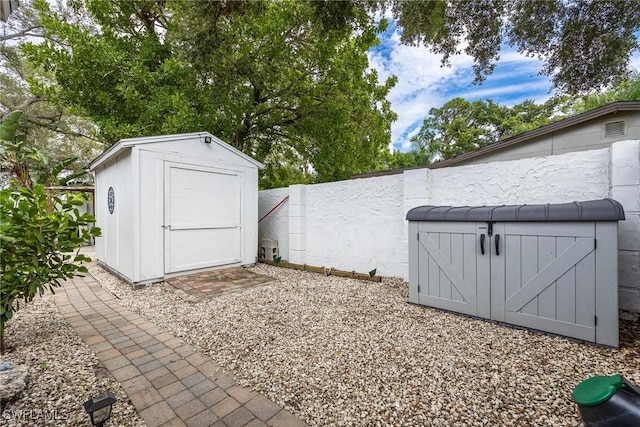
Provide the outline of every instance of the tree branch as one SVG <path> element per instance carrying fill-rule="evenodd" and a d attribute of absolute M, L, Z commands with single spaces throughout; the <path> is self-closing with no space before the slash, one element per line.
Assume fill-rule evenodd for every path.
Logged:
<path fill-rule="evenodd" d="M 46 123 L 40 122 L 31 118 L 27 117 L 26 119 L 31 123 L 48 129 L 55 132 L 65 135 L 71 136 L 82 137 L 101 143 L 104 143 L 100 140 L 84 134 L 77 132 L 63 129 L 53 124 Z"/>
<path fill-rule="evenodd" d="M 16 38 L 28 36 L 39 37 L 43 37 L 43 35 L 41 34 L 31 33 L 32 30 L 41 29 L 44 27 L 40 26 L 33 26 L 24 29 L 15 33 L 6 35 L 0 36 L 0 42 L 13 39 Z"/>

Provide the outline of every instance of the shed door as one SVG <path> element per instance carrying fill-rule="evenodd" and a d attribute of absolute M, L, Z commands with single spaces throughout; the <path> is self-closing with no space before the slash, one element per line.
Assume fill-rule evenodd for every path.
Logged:
<path fill-rule="evenodd" d="M 184 164 L 166 162 L 164 178 L 165 195 L 164 230 L 165 256 L 165 273 L 171 273 L 240 262 L 241 258 L 241 177 L 238 173 Z"/>
<path fill-rule="evenodd" d="M 490 317 L 490 265 L 488 248 L 487 225 L 467 222 L 420 222 L 418 228 L 418 252 L 419 267 L 418 276 L 418 303 L 434 307 L 486 318 Z M 485 253 L 481 254 L 480 239 L 485 234 Z"/>
<path fill-rule="evenodd" d="M 596 290 L 595 251 L 595 223 L 585 222 L 531 224 L 515 223 L 504 223 L 504 241 L 501 247 L 504 253 L 497 257 L 492 251 L 492 319 L 518 325 L 590 341 L 595 341 Z"/>

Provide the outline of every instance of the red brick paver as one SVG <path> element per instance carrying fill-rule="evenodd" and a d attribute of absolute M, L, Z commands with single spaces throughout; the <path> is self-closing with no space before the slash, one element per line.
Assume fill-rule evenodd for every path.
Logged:
<path fill-rule="evenodd" d="M 166 283 L 189 294 L 202 298 L 212 298 L 226 293 L 245 289 L 265 284 L 272 281 L 272 278 L 255 273 L 240 267 L 229 268 L 202 272 L 179 276 L 171 278 L 165 280 Z"/>
<path fill-rule="evenodd" d="M 149 427 L 172 426 L 202 426 L 225 425 L 229 427 L 250 425 L 255 426 L 261 425 L 295 427 L 307 424 L 258 393 L 239 386 L 232 374 L 226 373 L 207 356 L 133 312 L 121 306 L 112 294 L 104 290 L 92 276 L 68 280 L 55 297 L 56 305 L 63 316 L 82 338 L 96 353 L 102 363 L 120 383 L 134 405 Z"/>

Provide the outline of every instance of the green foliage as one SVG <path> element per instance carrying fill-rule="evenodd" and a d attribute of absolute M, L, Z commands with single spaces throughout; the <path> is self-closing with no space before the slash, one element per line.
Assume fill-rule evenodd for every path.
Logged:
<path fill-rule="evenodd" d="M 567 109 L 576 114 L 598 108 L 611 103 L 621 101 L 640 101 L 640 74 L 637 72 L 617 86 L 609 90 L 601 92 L 597 92 L 580 97 L 574 99 L 568 103 Z"/>
<path fill-rule="evenodd" d="M 34 183 L 52 183 L 65 186 L 70 180 L 84 176 L 87 172 L 83 170 L 68 175 L 62 178 L 57 178 L 60 173 L 71 168 L 77 157 L 67 158 L 50 167 L 49 157 L 44 152 L 42 148 L 28 141 L 25 135 L 16 135 L 20 126 L 20 122 L 23 112 L 18 110 L 7 114 L 0 124 L 0 170 L 7 172 L 11 178 L 18 186 L 32 188 Z M 41 171 L 35 179 L 33 170 Z M 46 170 L 47 174 L 41 174 Z"/>
<path fill-rule="evenodd" d="M 52 290 L 61 285 L 64 280 L 87 272 L 87 267 L 77 264 L 91 259 L 79 253 L 80 245 L 89 241 L 91 237 L 100 235 L 100 229 L 88 227 L 95 221 L 90 214 L 79 214 L 78 207 L 86 201 L 80 194 L 49 197 L 42 186 L 37 185 L 33 188 L 8 188 L 0 191 L 0 337 L 4 334 L 6 324 L 18 309 L 20 301 L 29 302 L 37 295 L 42 295 L 46 289 Z"/>
<path fill-rule="evenodd" d="M 103 147 L 92 138 L 94 127 L 90 122 L 74 115 L 67 109 L 51 102 L 38 83 L 51 81 L 52 77 L 43 68 L 34 66 L 26 60 L 20 50 L 20 44 L 30 40 L 41 41 L 42 32 L 38 14 L 32 6 L 32 0 L 21 0 L 19 9 L 13 13 L 7 23 L 1 23 L 3 34 L 0 39 L 7 40 L 0 45 L 0 66 L 3 70 L 0 74 L 0 117 L 16 110 L 23 111 L 18 130 L 23 134 L 29 142 L 28 146 L 33 147 L 46 154 L 49 162 L 32 164 L 29 172 L 35 182 L 54 184 L 52 170 L 57 164 L 70 156 L 78 157 L 79 162 L 68 165 L 65 173 L 79 173 L 87 163 L 99 153 Z M 30 83 L 38 88 L 40 95 L 36 95 L 30 89 Z M 62 2 L 53 3 L 58 8 L 65 8 Z"/>
<path fill-rule="evenodd" d="M 563 118 L 559 115 L 554 115 L 562 98 L 553 98 L 543 104 L 537 104 L 529 100 L 523 102 L 512 107 L 496 104 L 491 100 L 470 102 L 462 98 L 454 98 L 446 103 L 440 108 L 432 108 L 429 112 L 429 116 L 424 120 L 423 125 L 418 134 L 412 138 L 413 151 L 415 156 L 420 156 L 423 164 L 427 164 L 459 155 L 482 147 L 497 141 L 547 124 Z"/>
<path fill-rule="evenodd" d="M 425 44 L 434 52 L 443 55 L 442 64 L 448 65 L 452 56 L 463 52 L 473 57 L 475 62 L 473 67 L 478 83 L 491 74 L 498 59 L 501 46 L 505 42 L 517 48 L 519 52 L 542 59 L 545 64 L 541 73 L 552 77 L 554 86 L 566 93 L 581 93 L 612 86 L 626 77 L 631 53 L 638 50 L 638 31 L 640 27 L 640 0 L 596 0 L 583 1 L 548 0 L 542 1 L 520 0 L 411 1 L 399 0 L 383 0 L 376 3 L 382 8 L 391 6 L 394 17 L 402 28 L 402 42 L 411 45 Z"/>
<path fill-rule="evenodd" d="M 35 185 L 29 173 L 30 165 L 46 162 L 46 157 L 29 145 L 23 135 L 16 135 L 22 111 L 9 113 L 0 125 L 0 159 L 4 168 L 12 174 L 10 186 L 0 191 L 0 352 L 4 353 L 4 336 L 5 326 L 19 307 L 19 301 L 29 302 L 38 294 L 42 295 L 44 291 L 61 285 L 64 280 L 86 272 L 86 267 L 77 264 L 91 259 L 79 253 L 79 247 L 93 237 L 100 235 L 100 229 L 90 227 L 96 221 L 91 214 L 80 214 L 78 207 L 86 202 L 83 195 L 70 193 L 58 196 L 47 194 L 43 185 Z M 57 171 L 70 164 L 71 159 L 58 166 Z"/>
<path fill-rule="evenodd" d="M 316 182 L 347 178 L 352 174 L 372 169 L 390 141 L 390 123 L 396 118 L 385 96 L 395 83 L 395 77 L 379 85 L 377 73 L 369 69 L 367 50 L 377 42 L 374 21 L 359 8 L 339 4 L 297 1 L 185 2 L 179 1 L 75 2 L 78 13 L 87 12 L 86 21 L 96 25 L 78 25 L 51 11 L 47 2 L 40 0 L 36 2 L 47 37 L 44 43 L 23 45 L 23 50 L 30 60 L 51 74 L 56 84 L 52 86 L 40 81 L 31 85 L 33 91 L 56 101 L 93 120 L 98 125 L 101 138 L 112 143 L 121 138 L 208 130 L 227 141 L 240 150 L 266 163 L 268 171 L 261 180 L 262 188 L 313 178 Z"/>

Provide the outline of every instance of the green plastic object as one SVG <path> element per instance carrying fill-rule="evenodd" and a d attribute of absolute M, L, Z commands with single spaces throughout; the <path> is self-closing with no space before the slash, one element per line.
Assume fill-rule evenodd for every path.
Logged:
<path fill-rule="evenodd" d="M 574 388 L 572 395 L 574 401 L 581 406 L 595 406 L 603 403 L 609 400 L 619 389 L 624 387 L 625 384 L 620 374 L 609 376 L 597 376 L 584 380 Z"/>

